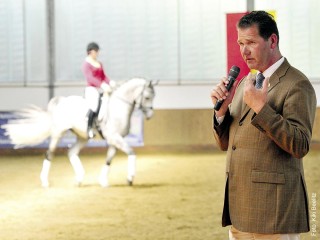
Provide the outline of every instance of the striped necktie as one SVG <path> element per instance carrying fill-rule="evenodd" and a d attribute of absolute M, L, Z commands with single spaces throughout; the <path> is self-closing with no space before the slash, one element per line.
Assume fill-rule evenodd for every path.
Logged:
<path fill-rule="evenodd" d="M 263 85 L 263 82 L 265 78 L 262 73 L 259 73 L 256 78 L 256 82 L 255 86 L 257 89 L 261 89 Z"/>

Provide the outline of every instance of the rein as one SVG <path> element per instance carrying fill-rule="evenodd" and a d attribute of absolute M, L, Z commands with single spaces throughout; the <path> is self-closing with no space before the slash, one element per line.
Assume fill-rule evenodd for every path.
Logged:
<path fill-rule="evenodd" d="M 144 92 L 146 89 L 146 85 L 148 84 L 144 84 L 143 88 L 140 94 L 135 98 L 134 99 L 132 103 L 122 97 L 118 95 L 116 95 L 114 96 L 118 98 L 118 99 L 131 106 L 135 106 L 138 101 L 139 99 L 140 101 L 140 103 L 138 109 L 148 109 L 150 108 L 143 107 L 143 103 L 142 102 Z"/>

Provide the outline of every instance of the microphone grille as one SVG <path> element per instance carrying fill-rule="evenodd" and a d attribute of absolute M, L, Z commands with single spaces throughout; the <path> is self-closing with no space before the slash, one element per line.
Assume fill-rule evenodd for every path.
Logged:
<path fill-rule="evenodd" d="M 232 66 L 229 72 L 229 75 L 235 78 L 237 78 L 240 72 L 240 68 L 238 66 L 234 65 L 235 66 Z"/>

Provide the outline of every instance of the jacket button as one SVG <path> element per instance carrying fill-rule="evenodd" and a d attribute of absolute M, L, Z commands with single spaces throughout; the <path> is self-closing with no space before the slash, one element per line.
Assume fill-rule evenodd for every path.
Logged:
<path fill-rule="evenodd" d="M 232 150 L 236 150 L 236 146 L 232 146 Z"/>

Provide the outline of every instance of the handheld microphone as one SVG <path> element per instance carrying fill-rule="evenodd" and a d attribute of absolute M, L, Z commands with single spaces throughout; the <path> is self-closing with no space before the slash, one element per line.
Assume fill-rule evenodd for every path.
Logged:
<path fill-rule="evenodd" d="M 227 86 L 226 87 L 227 90 L 229 91 L 234 83 L 240 72 L 240 68 L 238 66 L 234 65 L 235 66 L 232 66 L 229 72 L 228 77 L 229 82 Z M 225 100 L 218 100 L 215 105 L 214 108 L 214 109 L 218 111 L 221 107 L 224 101 Z"/>

